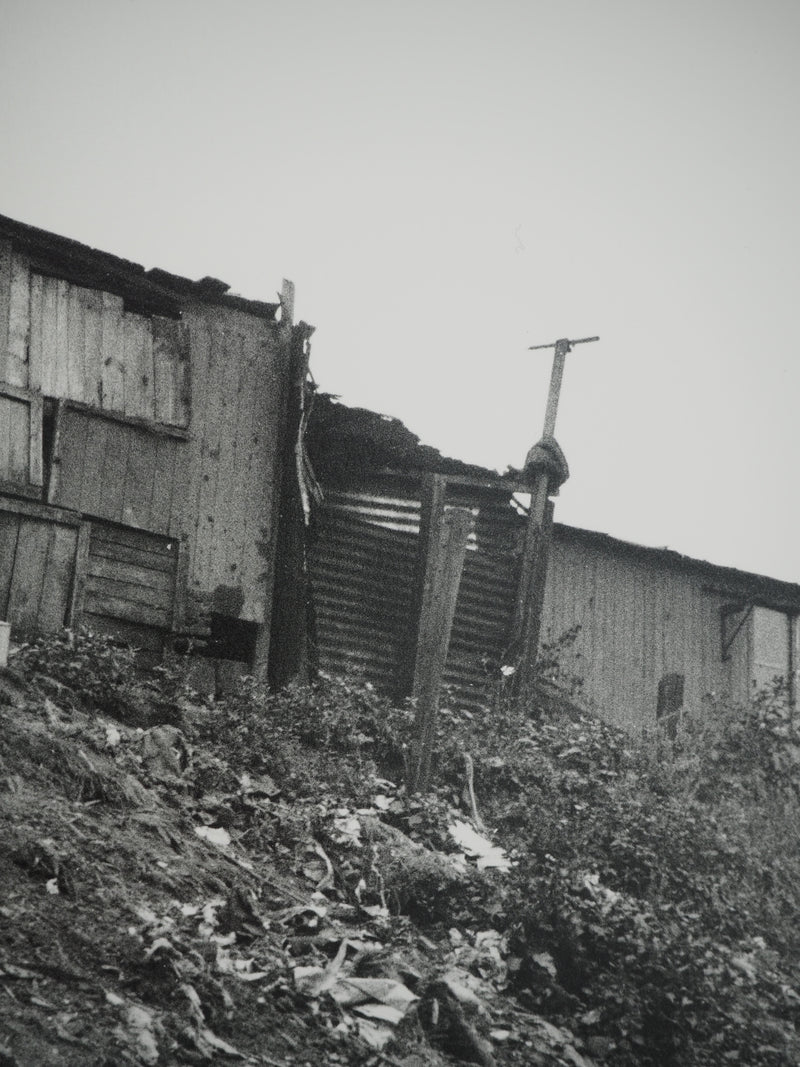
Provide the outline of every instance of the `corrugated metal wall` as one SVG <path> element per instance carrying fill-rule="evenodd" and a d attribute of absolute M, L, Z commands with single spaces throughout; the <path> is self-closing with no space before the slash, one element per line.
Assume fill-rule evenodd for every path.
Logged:
<path fill-rule="evenodd" d="M 404 487 L 350 491 L 327 490 L 309 558 L 316 614 L 319 661 L 322 669 L 336 674 L 355 670 L 379 686 L 393 692 L 408 671 L 413 621 L 420 518 L 419 488 L 407 483 Z M 509 504 L 496 496 L 450 491 L 445 506 L 470 507 L 476 524 L 470 537 L 460 586 L 444 681 L 454 688 L 463 702 L 480 703 L 507 644 L 515 588 L 522 521 Z"/>

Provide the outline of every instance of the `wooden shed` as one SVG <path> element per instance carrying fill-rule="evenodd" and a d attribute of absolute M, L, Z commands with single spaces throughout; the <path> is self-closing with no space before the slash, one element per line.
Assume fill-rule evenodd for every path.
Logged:
<path fill-rule="evenodd" d="M 526 487 L 515 474 L 503 476 L 445 458 L 423 446 L 400 422 L 319 398 L 307 441 L 325 495 L 316 517 L 310 563 L 319 668 L 332 673 L 355 672 L 391 693 L 408 693 L 409 649 L 416 623 L 416 596 L 422 552 L 420 532 L 430 478 L 436 473 L 443 482 L 444 507 L 469 507 L 474 519 L 465 557 L 444 678 L 458 700 L 473 708 L 490 703 L 502 667 L 513 665 L 512 633 L 526 522 L 517 498 Z M 634 729 L 698 708 L 709 695 L 741 701 L 779 675 L 796 693 L 800 663 L 800 586 L 555 523 L 543 602 L 542 642 L 553 642 L 577 628 L 566 667 L 584 680 L 583 702 L 613 722 Z"/>
<path fill-rule="evenodd" d="M 0 216 L 0 618 L 9 619 L 16 634 L 84 622 L 156 650 L 177 635 L 205 640 L 222 656 L 264 666 L 268 648 L 282 471 L 295 418 L 298 384 L 305 376 L 309 327 L 292 323 L 293 289 L 285 282 L 279 302 L 267 303 L 234 296 L 213 277 L 195 281 L 150 269 Z"/>

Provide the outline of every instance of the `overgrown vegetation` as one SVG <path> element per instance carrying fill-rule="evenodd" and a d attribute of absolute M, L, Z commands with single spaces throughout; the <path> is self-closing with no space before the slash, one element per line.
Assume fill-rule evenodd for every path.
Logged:
<path fill-rule="evenodd" d="M 187 755 L 177 762 L 169 795 L 182 797 L 184 816 L 229 831 L 253 863 L 264 856 L 317 891 L 316 903 L 294 935 L 324 928 L 326 908 L 351 909 L 354 924 L 369 925 L 396 961 L 417 944 L 416 979 L 405 978 L 420 999 L 379 1055 L 356 1045 L 339 1047 L 339 1062 L 479 1062 L 667 1067 L 674 1065 L 777 1067 L 800 1062 L 800 939 L 795 918 L 800 911 L 800 719 L 779 683 L 740 708 L 711 701 L 681 724 L 674 739 L 657 732 L 636 739 L 568 706 L 558 715 L 538 705 L 514 706 L 500 692 L 491 713 L 466 712 L 456 702 L 441 711 L 434 789 L 428 797 L 406 797 L 402 784 L 414 709 L 392 707 L 367 685 L 332 679 L 275 694 L 248 680 L 228 699 L 205 705 L 182 684 L 180 663 L 133 684 L 128 655 L 102 640 L 83 634 L 44 639 L 16 654 L 14 676 L 36 682 L 61 709 L 86 703 L 148 734 L 177 721 Z M 464 794 L 470 763 L 481 831 L 512 861 L 509 870 L 465 862 L 451 828 L 476 813 Z M 441 982 L 454 968 L 479 1002 L 476 1019 L 446 1031 L 432 1021 L 444 1003 Z M 343 1017 L 333 1000 L 314 1000 L 314 1020 L 332 1033 Z M 566 672 L 555 650 L 546 667 L 549 683 L 564 685 Z M 125 803 L 125 791 L 98 789 L 96 803 Z M 313 943 L 324 974 L 332 974 L 324 938 Z M 129 773 L 136 766 L 120 747 L 110 754 Z M 422 966 L 419 944 L 438 946 Z M 287 988 L 272 971 L 276 995 Z M 257 914 L 262 882 L 250 905 Z M 235 1046 L 237 1033 L 222 1030 Z"/>

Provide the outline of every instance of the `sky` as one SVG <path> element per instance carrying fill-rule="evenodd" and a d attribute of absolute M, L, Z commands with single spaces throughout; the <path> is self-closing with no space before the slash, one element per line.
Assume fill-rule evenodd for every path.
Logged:
<path fill-rule="evenodd" d="M 227 0 L 0 0 L 4 28 L 0 40 L 0 213 L 141 263 L 196 278 L 212 274 L 249 298 L 273 300 L 285 276 L 297 286 L 296 315 L 315 326 L 311 369 L 320 389 L 353 404 L 395 416 L 442 453 L 492 468 L 519 467 L 542 430 L 552 354 L 528 348 L 564 337 L 601 336 L 568 354 L 556 431 L 572 472 L 555 503 L 557 521 L 800 583 L 797 408 L 800 383 L 800 211 L 800 5 L 791 0 L 364 0 Z"/>

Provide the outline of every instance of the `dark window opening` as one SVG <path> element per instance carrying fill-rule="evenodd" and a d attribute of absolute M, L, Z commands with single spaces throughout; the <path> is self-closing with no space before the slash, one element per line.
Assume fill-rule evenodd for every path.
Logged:
<path fill-rule="evenodd" d="M 202 654 L 206 657 L 239 661 L 250 664 L 255 655 L 259 624 L 212 612 L 211 620 L 210 635 Z"/>
<path fill-rule="evenodd" d="M 685 675 L 675 672 L 664 674 L 659 683 L 657 701 L 656 716 L 658 723 L 664 727 L 665 731 L 670 738 L 676 738 L 678 724 L 680 720 L 684 702 Z"/>
<path fill-rule="evenodd" d="M 58 400 L 46 396 L 43 400 L 42 415 L 42 436 L 41 440 L 42 456 L 42 498 L 46 501 L 48 497 L 55 450 L 58 413 Z"/>

